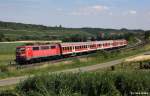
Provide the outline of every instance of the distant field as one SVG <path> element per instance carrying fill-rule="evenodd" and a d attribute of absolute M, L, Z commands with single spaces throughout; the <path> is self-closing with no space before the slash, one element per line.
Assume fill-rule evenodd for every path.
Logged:
<path fill-rule="evenodd" d="M 8 55 L 12 54 L 16 53 L 15 52 L 16 47 L 24 44 L 22 43 L 6 43 L 8 44 L 4 43 L 0 43 L 0 55 L 6 54 L 10 54 Z"/>

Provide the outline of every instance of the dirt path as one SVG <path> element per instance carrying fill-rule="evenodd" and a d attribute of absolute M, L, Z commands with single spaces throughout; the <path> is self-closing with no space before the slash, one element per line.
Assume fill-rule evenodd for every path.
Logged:
<path fill-rule="evenodd" d="M 134 62 L 145 61 L 150 60 L 150 55 L 141 55 L 131 58 L 126 59 L 125 62 Z"/>

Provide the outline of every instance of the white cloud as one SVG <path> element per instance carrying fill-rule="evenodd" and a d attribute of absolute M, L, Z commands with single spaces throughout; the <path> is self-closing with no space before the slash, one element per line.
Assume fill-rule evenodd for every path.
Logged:
<path fill-rule="evenodd" d="M 137 11 L 133 10 L 130 10 L 129 13 L 132 14 L 137 14 Z"/>
<path fill-rule="evenodd" d="M 112 16 L 114 14 L 111 12 L 108 14 Z"/>
<path fill-rule="evenodd" d="M 109 10 L 109 7 L 101 5 L 96 5 L 92 6 L 84 7 L 78 9 L 71 13 L 71 15 L 96 15 L 104 11 Z"/>
<path fill-rule="evenodd" d="M 137 13 L 137 11 L 135 10 L 130 10 L 122 13 L 123 16 L 132 15 L 136 15 Z"/>
<path fill-rule="evenodd" d="M 102 11 L 110 9 L 106 6 L 96 5 L 94 6 L 90 7 L 92 8 L 89 7 L 89 8 L 94 10 L 97 11 Z"/>
<path fill-rule="evenodd" d="M 59 11 L 63 11 L 63 9 L 62 8 L 58 8 L 55 10 Z"/>

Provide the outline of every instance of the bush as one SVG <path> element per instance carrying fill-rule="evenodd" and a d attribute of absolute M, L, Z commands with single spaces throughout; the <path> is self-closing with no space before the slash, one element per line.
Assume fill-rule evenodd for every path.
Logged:
<path fill-rule="evenodd" d="M 0 65 L 0 72 L 8 72 L 8 65 Z"/>
<path fill-rule="evenodd" d="M 0 92 L 0 96 L 21 96 L 15 92 L 11 90 L 8 90 Z"/>
<path fill-rule="evenodd" d="M 35 76 L 34 78 L 30 78 L 25 81 L 21 83 L 17 87 L 18 92 L 22 95 L 25 96 L 70 96 L 102 96 L 100 95 L 109 96 L 127 96 L 131 94 L 131 92 L 149 92 L 150 90 L 150 81 L 149 72 L 133 73 L 135 72 L 131 73 L 121 72 L 123 73 L 78 73 L 72 74 L 74 73 L 62 74 L 55 74 L 49 75 Z"/>

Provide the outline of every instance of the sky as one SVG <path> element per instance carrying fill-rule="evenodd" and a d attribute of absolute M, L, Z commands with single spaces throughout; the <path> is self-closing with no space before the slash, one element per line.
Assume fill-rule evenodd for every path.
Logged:
<path fill-rule="evenodd" d="M 40 24 L 50 26 L 62 25 L 64 27 L 78 28 L 85 27 L 109 28 L 115 28 L 119 29 L 122 28 L 135 29 L 139 29 L 150 30 L 150 0 L 0 0 L 0 21 L 17 22 L 31 24 Z"/>

